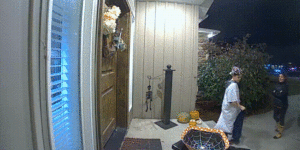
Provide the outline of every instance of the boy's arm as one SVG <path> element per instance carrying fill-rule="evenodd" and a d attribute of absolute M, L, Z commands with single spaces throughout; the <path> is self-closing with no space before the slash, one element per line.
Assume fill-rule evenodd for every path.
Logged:
<path fill-rule="evenodd" d="M 242 111 L 245 110 L 245 107 L 239 104 L 239 102 L 235 101 L 236 102 L 231 102 L 231 105 L 235 105 L 233 106 L 240 108 Z"/>

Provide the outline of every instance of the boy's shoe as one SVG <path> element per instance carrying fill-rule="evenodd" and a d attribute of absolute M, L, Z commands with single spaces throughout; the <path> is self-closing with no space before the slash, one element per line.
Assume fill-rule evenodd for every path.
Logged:
<path fill-rule="evenodd" d="M 241 142 L 238 140 L 230 139 L 232 140 L 229 140 L 230 145 L 234 144 L 237 145 Z"/>

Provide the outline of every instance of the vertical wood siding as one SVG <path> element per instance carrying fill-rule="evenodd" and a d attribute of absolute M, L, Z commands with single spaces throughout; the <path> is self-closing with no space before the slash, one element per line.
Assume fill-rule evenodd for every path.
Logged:
<path fill-rule="evenodd" d="M 195 103 L 197 91 L 197 81 L 195 77 L 197 76 L 198 48 L 198 28 L 199 6 L 195 5 L 189 5 L 176 3 L 156 2 L 137 2 L 136 13 L 136 23 L 134 51 L 133 99 L 133 118 L 161 118 L 162 114 L 163 89 L 158 85 L 164 82 L 164 70 L 168 64 L 172 65 L 172 69 L 175 69 L 173 76 L 172 104 L 171 109 L 171 118 L 176 118 L 176 114 L 183 111 L 188 112 L 195 109 Z M 146 97 L 147 87 L 149 83 L 147 76 L 157 77 L 149 82 L 152 87 L 153 95 L 152 110 L 145 113 L 146 107 L 145 101 Z"/>

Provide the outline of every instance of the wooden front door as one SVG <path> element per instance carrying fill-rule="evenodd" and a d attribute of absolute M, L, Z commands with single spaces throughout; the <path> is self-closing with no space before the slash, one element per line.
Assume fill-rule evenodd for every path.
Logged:
<path fill-rule="evenodd" d="M 100 147 L 98 145 L 98 149 L 103 149 L 117 125 L 123 127 L 127 127 L 128 111 L 128 100 L 127 96 L 128 90 L 127 86 L 128 80 L 128 53 L 129 48 L 127 50 L 121 51 L 116 52 L 116 49 L 114 49 L 113 34 L 103 36 L 103 30 L 104 8 L 107 7 L 104 0 L 100 0 L 99 11 L 98 15 L 99 17 L 97 28 L 98 28 L 97 57 L 97 112 L 97 130 L 98 136 L 97 136 Z M 106 1 L 111 5 L 115 5 L 120 6 L 121 10 L 123 7 L 122 13 L 124 14 L 123 17 L 119 16 L 119 21 L 118 28 L 115 30 L 120 31 L 123 27 L 122 37 L 128 46 L 129 47 L 129 30 L 130 22 L 127 20 L 130 20 L 129 10 L 126 11 L 123 6 L 127 5 L 123 2 L 114 0 L 112 1 Z M 116 87 L 118 81 L 118 88 Z M 126 14 L 128 12 L 128 17 Z"/>
<path fill-rule="evenodd" d="M 103 57 L 103 55 L 108 56 L 104 48 L 112 39 L 112 35 L 109 36 L 110 39 L 106 39 L 103 35 L 103 17 L 105 4 L 105 0 L 99 0 L 98 11 L 97 38 L 98 38 L 97 45 L 97 70 L 96 68 L 97 76 L 97 86 L 96 84 L 97 89 L 97 93 L 96 108 L 97 112 L 96 116 L 97 128 L 97 141 L 98 149 L 103 149 L 108 140 L 116 127 L 116 72 L 117 56 L 117 52 L 111 57 Z"/>
<path fill-rule="evenodd" d="M 101 138 L 101 142 L 102 148 L 104 147 L 109 138 L 116 127 L 116 77 L 117 57 L 117 53 L 114 53 L 113 56 L 109 55 L 106 55 L 106 57 L 102 57 L 101 71 L 100 82 L 100 114 L 100 124 Z M 103 43 L 105 45 L 111 44 L 112 39 L 112 35 L 110 35 L 109 38 L 104 38 Z M 102 54 L 106 53 L 104 48 L 102 48 Z"/>

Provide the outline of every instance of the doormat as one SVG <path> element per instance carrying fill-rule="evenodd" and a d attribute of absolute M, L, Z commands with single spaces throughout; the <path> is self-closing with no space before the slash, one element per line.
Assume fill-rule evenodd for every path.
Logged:
<path fill-rule="evenodd" d="M 160 139 L 148 139 L 132 138 L 125 138 L 121 148 L 121 150 L 162 150 L 161 142 Z"/>

